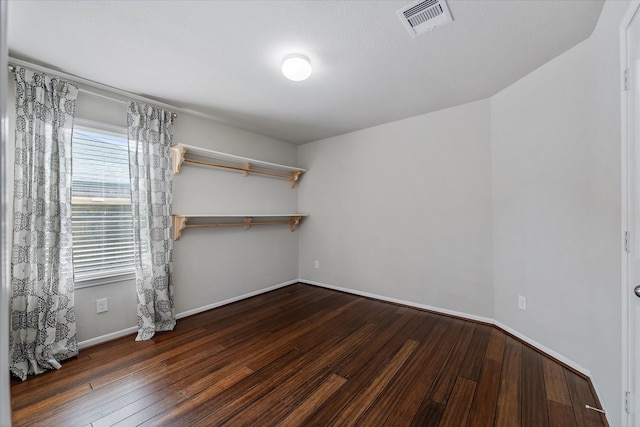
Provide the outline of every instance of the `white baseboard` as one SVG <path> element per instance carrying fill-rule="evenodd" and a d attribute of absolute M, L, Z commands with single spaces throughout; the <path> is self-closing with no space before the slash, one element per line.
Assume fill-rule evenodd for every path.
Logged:
<path fill-rule="evenodd" d="M 366 292 L 330 285 L 319 282 L 303 279 L 299 279 L 298 282 L 343 292 L 356 295 L 375 299 L 422 309 L 475 321 L 491 324 L 494 324 L 494 319 L 469 314 L 441 308 L 398 299 Z"/>
<path fill-rule="evenodd" d="M 305 279 L 299 279 L 298 282 L 361 296 L 399 304 L 453 316 L 469 320 L 481 322 L 493 325 L 509 334 L 514 336 L 523 342 L 531 346 L 555 359 L 574 370 L 589 378 L 597 396 L 605 411 L 604 402 L 590 371 L 574 361 L 556 352 L 536 341 L 500 322 L 494 319 L 441 308 L 398 299 L 356 290 L 330 285 L 323 283 Z"/>
<path fill-rule="evenodd" d="M 211 304 L 183 312 L 176 315 L 176 318 L 179 319 L 203 312 L 209 310 L 225 305 L 245 299 L 288 286 L 298 282 L 298 279 L 285 282 L 266 288 L 256 291 L 245 294 L 222 301 Z"/>
<path fill-rule="evenodd" d="M 176 319 L 180 319 L 225 305 L 278 289 L 299 282 L 295 279 L 252 292 L 235 297 L 219 302 L 189 310 L 176 314 Z M 137 332 L 137 326 L 133 326 L 128 328 L 79 342 L 78 346 L 80 350 L 116 339 Z"/>
<path fill-rule="evenodd" d="M 484 317 L 432 306 L 356 290 L 330 285 L 324 283 L 303 279 L 298 279 L 285 282 L 263 289 L 183 312 L 176 315 L 177 320 L 183 318 L 271 291 L 294 284 L 298 282 L 379 300 L 408 306 L 474 321 L 493 325 L 564 364 L 574 370 L 588 377 L 604 409 L 604 402 L 593 378 L 590 371 L 572 360 L 552 350 L 538 342 L 492 318 Z M 136 326 L 125 329 L 80 342 L 78 347 L 82 349 L 122 337 L 137 332 Z"/>
<path fill-rule="evenodd" d="M 521 333 L 498 321 L 494 320 L 494 325 L 511 335 L 555 359 L 559 361 L 565 365 L 587 377 L 592 378 L 590 371 L 579 364 L 536 341 Z"/>
<path fill-rule="evenodd" d="M 590 371 L 573 361 L 552 350 L 538 342 L 492 318 L 484 317 L 422 304 L 356 290 L 334 286 L 322 283 L 304 279 L 300 279 L 299 282 L 344 292 L 356 295 L 404 305 L 411 307 L 423 309 L 468 320 L 481 322 L 496 326 L 511 335 L 557 360 L 578 372 L 586 376 L 591 377 Z"/>
<path fill-rule="evenodd" d="M 138 329 L 136 325 L 119 331 L 117 331 L 86 340 L 78 342 L 78 346 L 80 350 L 93 346 L 117 339 L 130 334 L 137 333 Z"/>

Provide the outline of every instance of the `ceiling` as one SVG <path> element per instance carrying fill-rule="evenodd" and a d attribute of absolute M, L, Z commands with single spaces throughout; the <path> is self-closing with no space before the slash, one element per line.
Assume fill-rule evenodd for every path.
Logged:
<path fill-rule="evenodd" d="M 454 22 L 412 39 L 395 12 L 412 1 L 14 1 L 9 2 L 8 43 L 11 55 L 110 86 L 216 117 L 238 127 L 297 145 L 489 97 L 591 35 L 603 6 L 603 0 L 496 0 L 448 0 Z M 279 71 L 283 56 L 298 52 L 310 57 L 314 73 L 304 82 L 287 81 Z"/>

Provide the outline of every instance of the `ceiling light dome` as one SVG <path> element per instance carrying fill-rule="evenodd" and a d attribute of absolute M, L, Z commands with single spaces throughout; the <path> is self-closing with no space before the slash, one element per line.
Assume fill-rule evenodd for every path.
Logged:
<path fill-rule="evenodd" d="M 311 75 L 312 71 L 311 65 L 309 60 L 306 56 L 298 54 L 286 56 L 282 64 L 282 72 L 285 77 L 293 81 L 302 81 L 306 79 Z"/>

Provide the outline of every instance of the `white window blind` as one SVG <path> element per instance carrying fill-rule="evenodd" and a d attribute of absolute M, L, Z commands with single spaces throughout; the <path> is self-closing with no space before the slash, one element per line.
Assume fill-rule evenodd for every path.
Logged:
<path fill-rule="evenodd" d="M 72 207 L 74 272 L 76 285 L 87 285 L 128 278 L 132 276 L 134 271 L 134 256 L 128 159 L 128 143 L 125 129 L 117 132 L 76 125 L 73 132 L 72 147 Z"/>

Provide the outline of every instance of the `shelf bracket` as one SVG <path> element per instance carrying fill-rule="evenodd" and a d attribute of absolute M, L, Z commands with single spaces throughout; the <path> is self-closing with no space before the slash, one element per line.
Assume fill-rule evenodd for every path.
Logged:
<path fill-rule="evenodd" d="M 179 240 L 181 236 L 182 232 L 186 227 L 189 217 L 174 214 L 173 217 L 173 239 L 175 240 Z"/>
<path fill-rule="evenodd" d="M 297 227 L 300 222 L 302 217 L 300 216 L 292 216 L 290 219 L 290 229 L 293 233 L 295 231 Z"/>
<path fill-rule="evenodd" d="M 184 147 L 179 144 L 171 146 L 172 151 L 173 167 L 173 171 L 174 175 L 179 175 L 181 166 L 185 159 L 185 155 L 187 151 Z"/>
<path fill-rule="evenodd" d="M 247 230 L 251 227 L 251 222 L 252 224 L 253 218 L 251 217 L 245 217 L 244 220 L 244 229 Z"/>
<path fill-rule="evenodd" d="M 291 186 L 292 190 L 294 188 L 301 174 L 301 171 L 291 171 L 291 179 L 290 177 Z"/>

